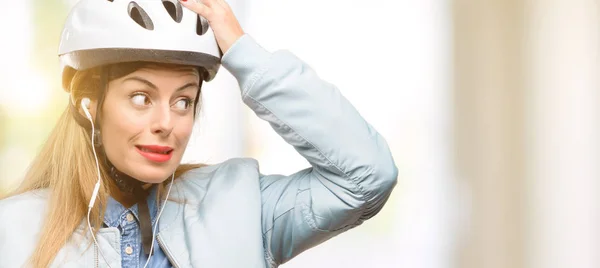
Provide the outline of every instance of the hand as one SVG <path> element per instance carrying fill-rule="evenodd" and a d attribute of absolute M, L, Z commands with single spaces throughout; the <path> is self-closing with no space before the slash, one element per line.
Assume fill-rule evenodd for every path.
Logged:
<path fill-rule="evenodd" d="M 222 52 L 225 53 L 244 33 L 237 19 L 233 13 L 229 5 L 223 0 L 179 0 L 182 5 L 198 14 L 206 19 L 213 30 L 218 44 Z"/>

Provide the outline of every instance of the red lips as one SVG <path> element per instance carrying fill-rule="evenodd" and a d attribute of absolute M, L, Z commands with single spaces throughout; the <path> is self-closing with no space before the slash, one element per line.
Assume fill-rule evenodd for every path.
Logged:
<path fill-rule="evenodd" d="M 170 160 L 172 156 L 173 148 L 167 146 L 151 145 L 136 145 L 137 152 L 149 160 L 155 162 L 165 162 Z"/>

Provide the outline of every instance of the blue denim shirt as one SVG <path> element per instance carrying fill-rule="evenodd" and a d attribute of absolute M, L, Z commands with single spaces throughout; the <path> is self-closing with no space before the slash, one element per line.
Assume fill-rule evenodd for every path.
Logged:
<path fill-rule="evenodd" d="M 108 227 L 114 227 L 118 228 L 121 234 L 121 245 L 122 267 L 136 267 L 143 268 L 149 256 L 144 253 L 142 248 L 141 231 L 139 221 L 137 204 L 128 209 L 110 196 L 107 205 L 107 209 L 104 216 L 104 224 Z M 148 265 L 147 268 L 157 268 L 172 267 L 169 261 L 163 251 L 155 239 L 153 248 L 154 252 Z M 156 191 L 157 187 L 153 186 L 147 199 L 153 230 L 156 223 L 155 218 L 158 213 L 158 208 L 156 204 Z"/>

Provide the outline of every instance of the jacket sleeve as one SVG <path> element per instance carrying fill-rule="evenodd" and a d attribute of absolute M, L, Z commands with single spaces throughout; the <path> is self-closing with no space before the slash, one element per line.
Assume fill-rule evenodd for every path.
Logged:
<path fill-rule="evenodd" d="M 272 268 L 286 262 L 300 253 L 362 223 L 379 212 L 390 195 L 397 179 L 397 170 L 386 142 L 373 127 L 364 120 L 357 111 L 342 95 L 336 87 L 320 79 L 310 67 L 291 53 L 286 51 L 268 52 L 257 44 L 247 33 L 237 41 L 223 57 L 222 63 L 238 80 L 242 92 L 242 100 L 261 118 L 269 122 L 272 127 L 287 143 L 291 145 L 310 163 L 311 167 L 289 176 L 275 175 L 261 175 L 260 182 L 262 201 L 262 228 L 266 258 Z"/>

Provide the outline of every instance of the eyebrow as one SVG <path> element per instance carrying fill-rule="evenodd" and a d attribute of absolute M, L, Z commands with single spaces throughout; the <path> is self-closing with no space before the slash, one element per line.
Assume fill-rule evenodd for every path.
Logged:
<path fill-rule="evenodd" d="M 140 82 L 155 90 L 158 90 L 158 87 L 151 82 L 147 80 L 140 77 L 134 76 L 133 77 L 129 77 L 124 80 L 123 79 L 123 83 L 130 80 Z M 199 84 L 195 82 L 190 82 L 176 89 L 176 92 L 179 91 L 192 87 L 200 89 L 199 86 Z"/>

